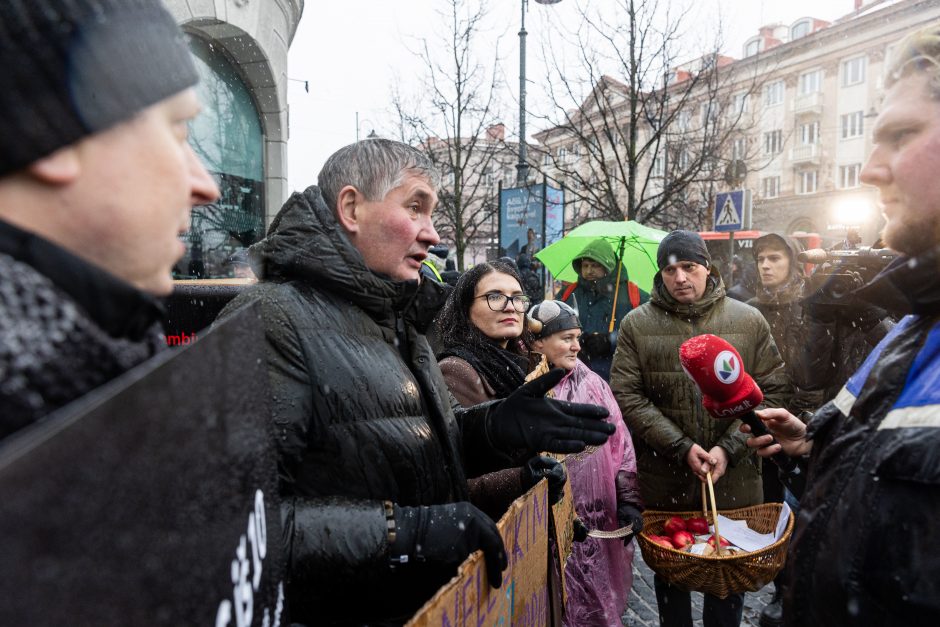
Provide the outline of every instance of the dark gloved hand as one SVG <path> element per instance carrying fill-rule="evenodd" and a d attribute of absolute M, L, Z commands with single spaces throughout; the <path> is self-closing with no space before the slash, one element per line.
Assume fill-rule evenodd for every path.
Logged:
<path fill-rule="evenodd" d="M 589 531 L 580 518 L 576 517 L 573 520 L 573 542 L 584 542 L 588 537 Z"/>
<path fill-rule="evenodd" d="M 545 394 L 555 386 L 565 375 L 565 370 L 558 368 L 522 386 L 497 405 L 486 417 L 486 431 L 494 445 L 505 450 L 521 449 L 559 453 L 578 453 L 588 445 L 602 445 L 615 430 L 615 426 L 604 421 L 608 414 L 606 409 L 597 405 L 573 403 L 546 398 Z"/>
<path fill-rule="evenodd" d="M 622 502 L 618 504 L 617 511 L 617 516 L 618 522 L 621 527 L 632 525 L 632 534 L 624 537 L 624 544 L 627 545 L 632 541 L 633 537 L 641 532 L 643 528 L 643 519 L 641 511 L 635 504 Z"/>
<path fill-rule="evenodd" d="M 551 505 L 555 505 L 562 497 L 567 477 L 564 465 L 559 461 L 549 456 L 539 455 L 528 460 L 522 470 L 523 475 L 522 482 L 524 490 L 528 490 L 543 478 L 548 480 L 548 494 Z"/>
<path fill-rule="evenodd" d="M 396 537 L 389 554 L 394 560 L 406 555 L 409 560 L 445 563 L 458 565 L 475 550 L 482 550 L 485 558 L 485 564 L 490 585 L 499 589 L 502 579 L 501 573 L 508 565 L 504 544 L 495 524 L 489 517 L 470 503 L 460 502 L 440 505 L 411 507 L 395 507 L 394 513 L 396 529 Z"/>

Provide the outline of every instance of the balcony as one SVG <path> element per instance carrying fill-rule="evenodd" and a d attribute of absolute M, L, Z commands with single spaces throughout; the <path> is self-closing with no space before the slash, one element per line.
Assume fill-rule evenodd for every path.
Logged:
<path fill-rule="evenodd" d="M 793 108 L 794 114 L 800 115 L 807 114 L 821 114 L 823 109 L 823 93 L 820 91 L 798 96 L 793 100 Z"/>
<path fill-rule="evenodd" d="M 794 163 L 809 163 L 818 164 L 820 159 L 820 149 L 818 144 L 807 144 L 794 147 L 790 151 L 790 161 Z"/>

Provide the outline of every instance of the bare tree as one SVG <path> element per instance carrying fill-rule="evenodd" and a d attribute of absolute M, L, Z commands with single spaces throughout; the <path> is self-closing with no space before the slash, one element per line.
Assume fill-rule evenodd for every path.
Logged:
<path fill-rule="evenodd" d="M 464 254 L 469 247 L 486 248 L 494 239 L 498 204 L 496 193 L 496 182 L 512 174 L 513 149 L 504 139 L 498 104 L 498 94 L 500 90 L 498 45 L 492 56 L 492 66 L 484 66 L 477 56 L 479 35 L 488 13 L 486 2 L 467 0 L 448 0 L 446 10 L 439 11 L 443 26 L 437 41 L 422 40 L 416 53 L 427 67 L 421 93 L 409 99 L 399 93 L 393 93 L 393 104 L 398 121 L 401 141 L 421 147 L 442 170 L 444 177 L 435 223 L 444 241 L 454 245 L 459 270 L 463 270 Z"/>
<path fill-rule="evenodd" d="M 755 159 L 758 147 L 746 141 L 747 131 L 755 122 L 749 102 L 760 90 L 760 81 L 753 69 L 750 77 L 737 70 L 731 58 L 720 55 L 720 31 L 709 48 L 694 55 L 683 49 L 684 27 L 689 18 L 687 10 L 675 10 L 675 4 L 656 0 L 618 0 L 613 15 L 607 3 L 603 15 L 585 3 L 579 5 L 580 22 L 573 31 L 555 26 L 555 35 L 543 39 L 549 42 L 582 42 L 573 69 L 551 43 L 542 46 L 549 64 L 548 89 L 553 111 L 541 118 L 547 129 L 536 135 L 541 142 L 539 168 L 543 175 L 566 186 L 566 203 L 572 203 L 575 223 L 589 219 L 634 220 L 666 228 L 700 228 L 707 224 L 713 193 L 742 178 Z M 695 57 L 694 61 L 680 64 L 679 59 Z"/>

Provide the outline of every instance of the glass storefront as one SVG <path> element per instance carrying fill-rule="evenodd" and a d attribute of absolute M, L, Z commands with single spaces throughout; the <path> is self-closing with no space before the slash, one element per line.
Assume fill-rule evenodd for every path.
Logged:
<path fill-rule="evenodd" d="M 221 198 L 213 204 L 193 208 L 191 230 L 182 237 L 188 250 L 174 270 L 174 278 L 221 278 L 235 276 L 244 257 L 243 250 L 264 236 L 263 136 L 260 118 L 249 89 L 218 45 L 192 36 L 190 44 L 201 80 L 196 89 L 203 108 L 201 114 L 190 125 L 190 144 L 219 184 Z"/>

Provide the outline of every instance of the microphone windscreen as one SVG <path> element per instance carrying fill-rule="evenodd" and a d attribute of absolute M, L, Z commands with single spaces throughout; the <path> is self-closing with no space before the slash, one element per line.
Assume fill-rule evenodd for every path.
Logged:
<path fill-rule="evenodd" d="M 808 249 L 797 254 L 798 261 L 805 263 L 818 264 L 826 262 L 828 260 L 829 256 L 828 252 L 823 249 Z"/>
<path fill-rule="evenodd" d="M 680 362 L 686 373 L 701 390 L 703 406 L 711 415 L 723 418 L 733 418 L 756 408 L 763 399 L 762 393 L 752 378 L 744 371 L 741 357 L 735 348 L 725 340 L 712 334 L 703 334 L 686 340 L 680 347 Z"/>

